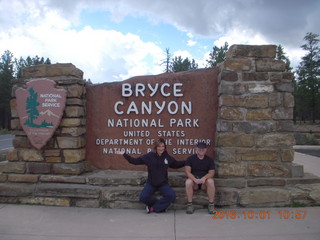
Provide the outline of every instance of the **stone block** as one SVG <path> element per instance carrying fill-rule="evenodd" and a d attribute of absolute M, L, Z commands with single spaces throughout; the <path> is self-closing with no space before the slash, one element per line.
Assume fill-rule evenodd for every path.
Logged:
<path fill-rule="evenodd" d="M 61 153 L 61 150 L 59 149 L 45 149 L 44 152 L 44 156 L 47 157 L 59 157 Z"/>
<path fill-rule="evenodd" d="M 293 108 L 294 106 L 294 98 L 293 94 L 289 93 L 284 93 L 284 99 L 283 106 L 286 108 Z"/>
<path fill-rule="evenodd" d="M 107 185 L 116 186 L 123 185 L 142 186 L 146 181 L 147 175 L 146 177 L 146 172 L 142 171 L 138 171 L 118 170 L 105 170 L 101 171 L 95 171 L 91 173 L 86 174 L 85 176 L 88 184 L 93 185 L 100 185 L 104 186 Z M 169 179 L 171 179 L 172 174 L 176 175 L 180 175 L 184 173 L 174 173 L 170 172 L 169 175 Z"/>
<path fill-rule="evenodd" d="M 228 82 L 224 81 L 222 81 L 219 86 L 219 90 L 217 91 L 221 94 L 232 95 L 241 95 L 246 93 L 246 84 L 240 83 L 234 83 L 232 84 Z"/>
<path fill-rule="evenodd" d="M 236 154 L 238 162 L 239 161 L 274 161 L 278 160 L 279 156 L 279 151 L 277 150 L 265 150 L 247 149 L 238 149 L 240 150 L 236 150 Z"/>
<path fill-rule="evenodd" d="M 65 116 L 69 118 L 76 117 L 83 117 L 84 115 L 84 107 L 76 106 L 66 106 L 65 111 Z"/>
<path fill-rule="evenodd" d="M 220 108 L 222 106 L 236 106 L 234 102 L 234 96 L 232 95 L 223 95 L 219 97 L 219 104 Z"/>
<path fill-rule="evenodd" d="M 233 148 L 216 148 L 215 151 L 216 151 L 217 159 L 220 162 L 235 162 L 236 158 L 235 149 Z"/>
<path fill-rule="evenodd" d="M 70 199 L 64 198 L 45 197 L 34 197 L 30 198 L 20 198 L 20 202 L 23 204 L 41 205 L 52 206 L 70 207 L 71 206 L 71 202 Z"/>
<path fill-rule="evenodd" d="M 65 174 L 78 175 L 84 172 L 84 166 L 83 162 L 79 163 L 72 163 L 74 164 L 68 163 L 70 164 L 65 163 L 61 163 L 53 164 L 53 168 L 52 170 L 54 174 Z"/>
<path fill-rule="evenodd" d="M 249 93 L 255 94 L 260 93 L 272 93 L 274 90 L 274 85 L 269 83 L 252 83 L 248 84 L 248 89 Z"/>
<path fill-rule="evenodd" d="M 43 155 L 41 150 L 33 149 L 20 149 L 19 152 L 19 160 L 22 161 L 35 162 L 39 162 L 44 161 Z"/>
<path fill-rule="evenodd" d="M 14 98 L 10 100 L 11 117 L 12 118 L 18 118 L 17 105 L 17 103 L 16 98 Z"/>
<path fill-rule="evenodd" d="M 224 188 L 245 188 L 246 186 L 246 180 L 244 179 L 236 178 L 232 178 L 224 179 L 216 178 L 214 179 L 215 185 L 215 187 L 220 190 Z"/>
<path fill-rule="evenodd" d="M 52 163 L 61 163 L 62 162 L 62 158 L 60 157 L 45 157 L 45 162 Z"/>
<path fill-rule="evenodd" d="M 232 71 L 224 70 L 221 72 L 221 80 L 230 81 L 237 81 L 238 79 L 238 73 L 236 71 Z"/>
<path fill-rule="evenodd" d="M 14 148 L 32 148 L 32 146 L 29 141 L 27 137 L 28 136 L 15 136 L 13 139 L 12 143 Z"/>
<path fill-rule="evenodd" d="M 270 133 L 259 136 L 257 136 L 257 147 L 291 147 L 294 145 L 295 141 L 293 134 L 289 133 Z"/>
<path fill-rule="evenodd" d="M 136 201 L 140 198 L 139 197 L 141 191 L 141 187 L 127 187 L 120 186 L 116 187 L 104 187 L 102 190 L 102 200 L 113 201 L 132 201 Z"/>
<path fill-rule="evenodd" d="M 24 173 L 26 169 L 26 167 L 25 163 L 19 162 L 11 162 L 3 161 L 5 162 L 0 162 L 0 173 Z"/>
<path fill-rule="evenodd" d="M 220 117 L 221 119 L 230 120 L 243 120 L 245 115 L 245 110 L 240 108 L 228 107 L 224 107 L 220 108 Z"/>
<path fill-rule="evenodd" d="M 268 188 L 261 188 L 261 189 L 254 190 L 256 189 L 250 189 L 241 191 L 239 195 L 240 203 L 243 206 L 258 206 L 261 204 L 265 204 L 269 203 L 270 204 L 274 203 L 283 202 L 284 204 L 289 203 L 290 199 L 290 193 L 289 191 L 284 189 Z"/>
<path fill-rule="evenodd" d="M 291 176 L 294 177 L 303 177 L 304 175 L 304 169 L 303 165 L 301 165 L 293 163 L 291 169 Z"/>
<path fill-rule="evenodd" d="M 257 59 L 256 62 L 256 71 L 259 72 L 283 72 L 285 69 L 285 64 L 284 62 L 280 60 L 270 59 Z"/>
<path fill-rule="evenodd" d="M 283 78 L 283 76 L 282 72 L 271 72 L 270 75 L 270 81 L 273 82 L 281 82 Z"/>
<path fill-rule="evenodd" d="M 218 166 L 218 176 L 222 178 L 229 177 L 245 177 L 246 175 L 246 166 L 242 163 L 219 163 Z"/>
<path fill-rule="evenodd" d="M 93 198 L 94 199 L 98 199 L 100 194 L 100 190 L 99 187 L 90 186 L 81 184 L 72 184 L 60 183 L 62 184 L 56 183 L 41 183 L 43 184 L 38 184 L 38 185 L 35 192 L 35 196 L 38 197 L 63 197 L 80 198 L 89 199 Z"/>
<path fill-rule="evenodd" d="M 32 196 L 33 193 L 35 189 L 35 184 L 25 183 L 0 183 L 0 196 L 9 197 L 15 197 Z"/>
<path fill-rule="evenodd" d="M 80 184 L 84 184 L 86 183 L 86 179 L 85 177 L 77 176 L 69 176 L 51 175 L 41 175 L 39 180 L 40 182 L 55 183 L 71 183 Z"/>
<path fill-rule="evenodd" d="M 82 125 L 82 119 L 78 118 L 62 118 L 62 119 L 59 126 L 64 127 L 78 127 Z"/>
<path fill-rule="evenodd" d="M 292 149 L 281 149 L 281 158 L 283 162 L 292 162 L 294 161 L 294 157 L 295 151 Z"/>
<path fill-rule="evenodd" d="M 55 148 L 67 149 L 74 148 L 81 148 L 85 146 L 85 141 L 84 137 L 57 137 L 57 143 L 55 144 Z"/>
<path fill-rule="evenodd" d="M 234 58 L 232 59 L 226 59 L 223 64 L 224 64 L 224 66 L 225 70 L 234 71 L 248 71 L 252 69 L 253 69 L 253 64 L 251 60 L 247 58 Z"/>
<path fill-rule="evenodd" d="M 257 177 L 289 177 L 290 173 L 290 171 L 287 166 L 279 164 L 271 163 L 252 163 L 248 164 L 248 176 Z"/>
<path fill-rule="evenodd" d="M 78 149 L 76 150 L 63 150 L 63 154 L 65 162 L 66 163 L 76 163 L 84 160 L 85 158 L 85 149 Z"/>
<path fill-rule="evenodd" d="M 271 121 L 252 121 L 248 122 L 236 122 L 232 124 L 232 128 L 229 129 L 231 129 L 236 133 L 240 132 L 248 134 L 256 133 L 258 134 L 262 134 L 276 131 L 277 127 L 276 123 Z"/>
<path fill-rule="evenodd" d="M 75 84 L 75 85 L 68 86 L 66 89 L 67 91 L 67 98 L 79 98 L 84 94 L 85 90 L 84 86 Z"/>
<path fill-rule="evenodd" d="M 38 175 L 26 174 L 9 174 L 8 177 L 8 181 L 11 182 L 21 182 L 30 183 L 34 183 L 38 182 L 39 175 L 38 177 Z"/>
<path fill-rule="evenodd" d="M 320 204 L 320 184 L 312 184 L 310 193 L 309 195 L 312 200 L 317 204 Z"/>
<path fill-rule="evenodd" d="M 283 95 L 280 93 L 271 93 L 268 95 L 269 99 L 269 107 L 275 107 L 282 106 L 283 104 Z"/>
<path fill-rule="evenodd" d="M 279 107 L 275 108 L 272 115 L 273 119 L 278 120 L 292 120 L 293 118 L 293 108 L 286 108 L 282 107 Z"/>
<path fill-rule="evenodd" d="M 80 98 L 67 98 L 66 105 L 76 105 L 83 106 L 84 104 L 84 100 Z"/>
<path fill-rule="evenodd" d="M 19 119 L 11 119 L 10 124 L 11 131 L 12 130 L 21 130 L 22 128 L 20 124 L 20 123 Z"/>
<path fill-rule="evenodd" d="M 86 128 L 82 127 L 69 127 L 67 128 L 62 128 L 61 131 L 62 134 L 66 134 L 77 137 L 78 136 L 84 135 L 86 132 Z"/>
<path fill-rule="evenodd" d="M 254 139 L 254 135 L 250 134 L 236 133 L 219 133 L 217 137 L 217 146 L 226 147 L 253 147 L 255 143 Z"/>
<path fill-rule="evenodd" d="M 7 151 L 6 158 L 8 161 L 17 161 L 19 160 L 18 155 L 18 150 L 14 149 L 10 149 Z"/>
<path fill-rule="evenodd" d="M 76 68 L 73 64 L 69 63 L 65 63 L 63 64 L 44 64 L 26 67 L 22 69 L 22 77 L 27 79 L 30 78 L 50 77 L 61 76 L 73 76 L 82 79 L 83 77 L 83 73 L 80 69 Z"/>
<path fill-rule="evenodd" d="M 8 176 L 9 175 L 5 174 L 0 173 L 0 182 L 6 182 L 8 177 Z"/>
<path fill-rule="evenodd" d="M 276 83 L 275 86 L 276 90 L 280 92 L 286 92 L 293 93 L 294 89 L 294 86 L 292 82 L 279 82 L 281 83 Z"/>
<path fill-rule="evenodd" d="M 285 186 L 286 182 L 285 179 L 277 178 L 258 178 L 256 179 L 248 179 L 247 182 L 248 187 L 268 186 Z"/>
<path fill-rule="evenodd" d="M 267 81 L 269 78 L 269 76 L 267 72 L 243 72 L 242 75 L 242 81 Z"/>
<path fill-rule="evenodd" d="M 253 121 L 270 120 L 272 120 L 272 110 L 268 108 L 269 109 L 262 109 L 248 110 L 248 111 L 246 115 L 246 120 Z"/>
<path fill-rule="evenodd" d="M 52 165 L 49 163 L 27 163 L 27 172 L 33 174 L 46 174 L 51 173 L 51 171 Z"/>
<path fill-rule="evenodd" d="M 247 108 L 267 108 L 268 106 L 268 96 L 266 95 L 246 95 L 242 96 L 235 96 L 234 99 L 234 106 L 242 107 Z"/>
<path fill-rule="evenodd" d="M 218 190 L 217 188 L 215 199 L 215 204 L 219 206 L 223 206 L 236 205 L 238 204 L 238 200 L 239 194 L 237 190 L 226 188 L 219 188 Z"/>
<path fill-rule="evenodd" d="M 233 130 L 232 121 L 222 120 L 223 119 L 218 119 L 217 122 L 217 131 L 220 132 L 231 132 Z"/>
<path fill-rule="evenodd" d="M 231 45 L 226 55 L 226 58 L 241 57 L 247 57 L 266 58 L 275 58 L 276 54 L 276 45 Z"/>

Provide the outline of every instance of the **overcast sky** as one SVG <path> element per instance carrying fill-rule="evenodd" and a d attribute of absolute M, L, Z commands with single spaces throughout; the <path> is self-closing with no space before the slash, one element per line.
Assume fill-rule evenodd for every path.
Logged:
<path fill-rule="evenodd" d="M 160 0 L 20 0 L 0 0 L 0 55 L 6 50 L 10 50 L 16 58 L 39 55 L 51 59 L 52 63 L 72 63 L 77 67 L 84 71 L 85 77 L 95 83 L 120 81 L 136 75 L 158 74 L 164 71 L 164 65 L 160 65 L 165 58 L 165 49 L 169 48 L 172 56 L 178 56 L 194 58 L 200 67 L 204 67 L 209 53 L 215 45 L 219 47 L 226 42 L 230 44 L 281 44 L 291 61 L 293 68 L 297 66 L 304 54 L 300 47 L 304 43 L 303 39 L 307 32 L 320 33 L 320 0 Z"/>

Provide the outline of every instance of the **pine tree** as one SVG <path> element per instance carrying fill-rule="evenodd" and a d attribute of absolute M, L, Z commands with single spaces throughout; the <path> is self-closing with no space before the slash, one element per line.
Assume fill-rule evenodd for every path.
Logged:
<path fill-rule="evenodd" d="M 297 73 L 298 77 L 297 79 L 295 95 L 296 103 L 301 111 L 310 112 L 311 116 L 310 117 L 313 123 L 315 123 L 315 120 L 320 117 L 319 115 L 320 105 L 320 56 L 319 35 L 309 32 L 303 39 L 307 42 L 300 47 L 306 51 L 306 55 L 302 59 L 297 69 Z"/>

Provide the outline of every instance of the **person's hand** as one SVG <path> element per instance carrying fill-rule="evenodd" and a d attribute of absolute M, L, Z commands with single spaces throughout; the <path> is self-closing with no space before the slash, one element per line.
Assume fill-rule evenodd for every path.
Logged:
<path fill-rule="evenodd" d="M 122 155 L 126 152 L 123 150 L 119 151 L 118 149 L 116 152 L 115 150 L 115 154 Z"/>

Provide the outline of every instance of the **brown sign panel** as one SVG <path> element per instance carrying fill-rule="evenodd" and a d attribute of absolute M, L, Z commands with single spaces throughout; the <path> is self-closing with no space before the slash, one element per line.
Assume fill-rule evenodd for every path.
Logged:
<path fill-rule="evenodd" d="M 217 79 L 218 69 L 204 69 L 177 73 L 168 73 L 155 76 L 147 76 L 135 77 L 122 82 L 107 83 L 89 86 L 87 90 L 87 109 L 86 158 L 97 167 L 104 169 L 141 169 L 130 164 L 120 156 L 114 154 L 116 150 L 123 149 L 132 156 L 139 156 L 153 150 L 154 141 L 161 137 L 166 140 L 168 152 L 178 160 L 184 160 L 190 155 L 195 153 L 195 144 L 199 141 L 204 141 L 209 145 L 207 154 L 213 157 L 214 151 L 214 138 L 215 134 L 218 103 L 217 90 Z"/>
<path fill-rule="evenodd" d="M 65 107 L 66 99 L 66 89 L 56 89 L 54 81 L 49 79 L 41 78 L 39 79 L 34 79 L 27 83 L 27 89 L 20 88 L 15 91 L 15 93 L 17 100 L 17 109 L 21 125 L 28 137 L 31 143 L 35 148 L 40 149 L 45 145 L 52 136 L 59 124 Z"/>

